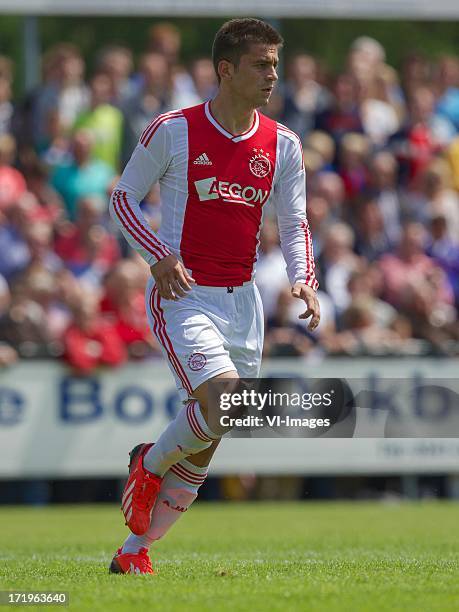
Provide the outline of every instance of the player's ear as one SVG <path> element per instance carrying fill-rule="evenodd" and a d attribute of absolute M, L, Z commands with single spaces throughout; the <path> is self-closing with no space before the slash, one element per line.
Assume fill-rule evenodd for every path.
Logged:
<path fill-rule="evenodd" d="M 221 80 L 230 80 L 234 73 L 234 66 L 229 60 L 223 59 L 218 62 L 218 74 Z"/>

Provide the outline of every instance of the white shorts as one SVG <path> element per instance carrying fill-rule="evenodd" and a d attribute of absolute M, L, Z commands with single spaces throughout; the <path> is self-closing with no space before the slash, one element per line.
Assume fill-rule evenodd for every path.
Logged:
<path fill-rule="evenodd" d="M 236 370 L 240 377 L 255 378 L 259 375 L 263 345 L 264 327 L 263 309 L 259 291 L 253 282 L 235 288 L 194 286 L 191 291 L 177 301 L 165 300 L 160 297 L 153 278 L 149 278 L 146 289 L 146 307 L 150 329 L 159 341 L 173 374 L 182 400 L 186 400 L 200 384 L 221 373 Z"/>

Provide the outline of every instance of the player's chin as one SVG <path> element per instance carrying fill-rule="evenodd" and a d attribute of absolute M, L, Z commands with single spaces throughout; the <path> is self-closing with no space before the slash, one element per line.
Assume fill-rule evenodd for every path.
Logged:
<path fill-rule="evenodd" d="M 262 91 L 259 98 L 259 102 L 258 106 L 266 106 L 269 102 L 272 92 L 272 90 L 262 90 Z"/>

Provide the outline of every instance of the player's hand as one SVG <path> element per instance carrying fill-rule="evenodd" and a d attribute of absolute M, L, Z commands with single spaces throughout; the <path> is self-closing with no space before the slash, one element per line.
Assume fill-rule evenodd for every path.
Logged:
<path fill-rule="evenodd" d="M 320 321 L 320 307 L 316 293 L 311 287 L 303 283 L 297 282 L 293 287 L 291 292 L 293 297 L 301 299 L 307 304 L 307 310 L 299 316 L 299 319 L 306 319 L 312 316 L 308 326 L 309 331 L 314 331 L 317 327 Z"/>
<path fill-rule="evenodd" d="M 183 264 L 172 254 L 165 257 L 149 268 L 155 281 L 160 296 L 165 299 L 177 301 L 180 297 L 184 297 L 188 291 L 192 290 L 192 285 L 196 282 L 188 273 Z"/>

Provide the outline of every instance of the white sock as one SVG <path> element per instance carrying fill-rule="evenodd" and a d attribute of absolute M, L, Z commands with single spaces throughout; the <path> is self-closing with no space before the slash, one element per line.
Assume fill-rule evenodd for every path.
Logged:
<path fill-rule="evenodd" d="M 195 454 L 209 447 L 219 436 L 210 430 L 201 412 L 199 405 L 196 400 L 192 400 L 180 411 L 175 420 L 170 423 L 161 435 L 158 440 L 146 454 L 143 460 L 144 467 L 151 472 L 162 477 L 170 467 L 190 455 Z"/>
<path fill-rule="evenodd" d="M 137 536 L 131 533 L 126 540 L 122 548 L 122 553 L 138 553 L 140 548 L 149 548 L 153 542 L 163 537 L 175 523 L 186 511 L 196 498 L 199 488 L 206 478 L 208 467 L 198 467 L 183 459 L 182 461 L 170 467 L 162 482 L 159 496 L 153 510 L 150 527 L 146 533 L 141 536 Z"/>

